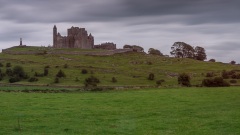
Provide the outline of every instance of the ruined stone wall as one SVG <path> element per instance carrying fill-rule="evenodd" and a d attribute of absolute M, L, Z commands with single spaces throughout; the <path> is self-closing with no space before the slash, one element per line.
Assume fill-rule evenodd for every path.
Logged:
<path fill-rule="evenodd" d="M 117 49 L 116 48 L 116 44 L 108 42 L 104 43 L 103 43 L 99 45 L 94 45 L 94 48 L 99 49 L 113 50 Z"/>
<path fill-rule="evenodd" d="M 94 37 L 90 34 L 89 36 L 85 28 L 73 27 L 67 30 L 68 35 L 65 37 L 61 36 L 60 33 L 56 34 L 57 33 L 57 29 L 56 26 L 54 26 L 53 31 L 53 47 L 56 48 L 75 48 L 88 49 L 92 49 L 94 44 Z"/>

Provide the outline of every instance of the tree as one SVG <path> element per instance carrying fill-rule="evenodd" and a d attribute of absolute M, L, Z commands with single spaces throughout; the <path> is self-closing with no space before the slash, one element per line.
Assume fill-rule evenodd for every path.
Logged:
<path fill-rule="evenodd" d="M 169 53 L 172 55 L 177 58 L 194 58 L 194 54 L 195 52 L 194 48 L 190 45 L 186 43 L 182 42 L 176 42 L 172 45 L 171 50 L 173 50 Z"/>
<path fill-rule="evenodd" d="M 178 84 L 182 84 L 180 85 L 190 87 L 191 86 L 190 81 L 190 76 L 188 74 L 184 73 L 180 74 L 179 73 L 178 80 Z"/>
<path fill-rule="evenodd" d="M 24 78 L 26 75 L 26 73 L 25 73 L 23 68 L 20 66 L 15 66 L 13 69 L 13 74 L 19 77 L 20 78 Z"/>
<path fill-rule="evenodd" d="M 235 65 L 237 63 L 235 61 L 231 61 L 230 64 Z"/>
<path fill-rule="evenodd" d="M 148 54 L 157 55 L 163 56 L 163 55 L 158 49 L 150 48 L 149 47 Z"/>
<path fill-rule="evenodd" d="M 59 71 L 56 75 L 56 77 L 60 78 L 65 77 L 66 77 L 65 73 L 61 70 L 59 70 Z"/>
<path fill-rule="evenodd" d="M 214 59 L 210 59 L 209 62 L 216 62 L 216 60 Z"/>
<path fill-rule="evenodd" d="M 84 80 L 86 81 L 84 83 L 86 87 L 91 86 L 95 86 L 93 87 L 97 86 L 98 83 L 100 83 L 99 79 L 93 76 L 90 77 Z"/>
<path fill-rule="evenodd" d="M 49 72 L 48 73 L 48 68 L 44 68 L 44 76 L 47 76 Z"/>
<path fill-rule="evenodd" d="M 117 82 L 117 79 L 114 77 L 112 77 L 112 82 L 115 83 Z"/>
<path fill-rule="evenodd" d="M 152 73 L 150 73 L 148 79 L 149 80 L 154 80 L 154 74 Z"/>
<path fill-rule="evenodd" d="M 202 47 L 197 46 L 196 48 L 195 46 L 195 59 L 198 60 L 203 61 L 207 59 L 207 56 L 205 52 L 205 49 Z"/>

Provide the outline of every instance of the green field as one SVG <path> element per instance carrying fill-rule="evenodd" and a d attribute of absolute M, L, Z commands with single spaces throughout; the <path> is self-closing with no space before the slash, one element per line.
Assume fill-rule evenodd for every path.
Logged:
<path fill-rule="evenodd" d="M 236 65 L 226 64 L 218 62 L 205 62 L 184 58 L 184 59 L 164 57 L 163 56 L 149 55 L 141 53 L 133 53 L 117 54 L 109 56 L 93 56 L 81 54 L 82 55 L 70 54 L 52 54 L 48 52 L 56 52 L 60 51 L 71 52 L 103 52 L 103 50 L 93 49 L 94 50 L 72 49 L 59 49 L 39 47 L 14 47 L 9 49 L 10 51 L 18 53 L 21 52 L 42 52 L 46 51 L 46 53 L 34 54 L 12 54 L 0 53 L 0 61 L 3 65 L 0 69 L 3 74 L 7 69 L 6 64 L 11 62 L 12 68 L 17 65 L 22 66 L 29 77 L 34 77 L 35 73 L 36 72 L 40 74 L 44 72 L 44 67 L 49 66 L 49 76 L 39 77 L 37 82 L 30 82 L 26 79 L 14 84 L 28 85 L 68 86 L 84 86 L 84 80 L 91 76 L 97 77 L 100 81 L 99 86 L 149 86 L 156 87 L 156 80 L 166 80 L 161 86 L 168 87 L 174 87 L 178 86 L 177 77 L 179 73 L 188 73 L 191 77 L 191 85 L 200 85 L 208 72 L 213 72 L 216 76 L 220 76 L 223 70 L 232 71 L 230 70 L 240 71 L 240 66 Z M 66 78 L 61 78 L 58 84 L 54 83 L 57 72 L 61 69 L 66 74 Z M 0 84 L 9 84 L 9 77 L 5 76 L 0 82 Z M 155 77 L 153 81 L 147 80 L 149 73 L 153 73 Z M 89 72 L 86 74 L 82 74 L 81 71 L 85 69 Z M 111 81 L 114 76 L 117 80 L 116 84 Z M 240 80 L 235 80 L 237 81 L 235 85 L 240 85 Z M 67 68 L 63 67 L 67 64 Z"/>
<path fill-rule="evenodd" d="M 130 135 L 155 135 L 159 134 L 168 135 L 240 135 L 240 87 L 230 87 L 228 88 L 177 88 L 130 90 L 115 91 L 93 92 L 63 93 L 54 93 L 46 94 L 42 93 L 0 92 L 0 134 L 27 134 L 31 135 L 68 134 L 83 134 L 104 135 L 109 134 Z"/>

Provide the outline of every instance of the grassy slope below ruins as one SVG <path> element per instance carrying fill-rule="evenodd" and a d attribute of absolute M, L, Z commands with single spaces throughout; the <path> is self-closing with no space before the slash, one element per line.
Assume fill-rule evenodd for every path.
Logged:
<path fill-rule="evenodd" d="M 34 76 L 34 72 L 43 73 L 44 67 L 48 65 L 50 66 L 49 75 L 45 77 L 40 77 L 38 82 L 31 83 L 26 80 L 17 83 L 17 84 L 38 85 L 54 85 L 77 86 L 83 86 L 83 83 L 86 78 L 92 75 L 100 79 L 101 83 L 98 85 L 103 86 L 115 86 L 134 85 L 138 86 L 141 85 L 152 86 L 156 85 L 156 80 L 165 79 L 163 86 L 177 86 L 177 74 L 185 72 L 191 74 L 191 83 L 195 85 L 200 84 L 206 73 L 212 71 L 220 75 L 222 70 L 240 70 L 240 66 L 220 63 L 203 62 L 190 59 L 183 59 L 171 58 L 149 55 L 144 54 L 140 53 L 133 53 L 117 54 L 109 56 L 91 56 L 87 55 L 53 54 L 49 54 L 50 51 L 57 51 L 90 52 L 94 53 L 99 51 L 103 53 L 103 50 L 60 49 L 54 50 L 49 48 L 31 47 L 25 47 L 21 48 L 18 47 L 9 49 L 14 52 L 24 52 L 28 51 L 31 52 L 36 51 L 40 52 L 38 55 L 34 54 L 17 55 L 1 53 L 0 56 L 0 61 L 5 66 L 0 69 L 5 72 L 6 69 L 5 64 L 9 62 L 11 63 L 12 67 L 16 65 L 21 65 L 30 77 Z M 54 84 L 55 74 L 61 69 L 64 71 L 67 77 L 60 80 L 60 84 Z M 154 82 L 147 79 L 149 73 L 154 73 L 155 77 Z M 8 83 L 8 77 L 5 77 L 0 83 L 4 84 Z M 81 71 L 83 69 L 88 69 L 88 74 L 82 74 Z M 117 83 L 112 83 L 111 80 L 113 76 L 117 79 Z M 68 64 L 68 68 L 64 68 L 64 64 Z M 80 79 L 76 82 L 76 78 Z"/>

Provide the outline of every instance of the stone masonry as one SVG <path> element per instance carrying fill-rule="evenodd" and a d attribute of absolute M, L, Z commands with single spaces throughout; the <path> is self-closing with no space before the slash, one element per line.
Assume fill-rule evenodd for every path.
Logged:
<path fill-rule="evenodd" d="M 54 25 L 53 30 L 53 47 L 56 48 L 74 48 L 89 49 L 93 49 L 94 45 L 94 38 L 91 34 L 91 32 L 88 36 L 87 30 L 86 32 L 85 28 L 73 27 L 67 30 L 67 36 L 61 36 L 61 34 L 57 32 L 57 28 L 56 25 Z"/>

